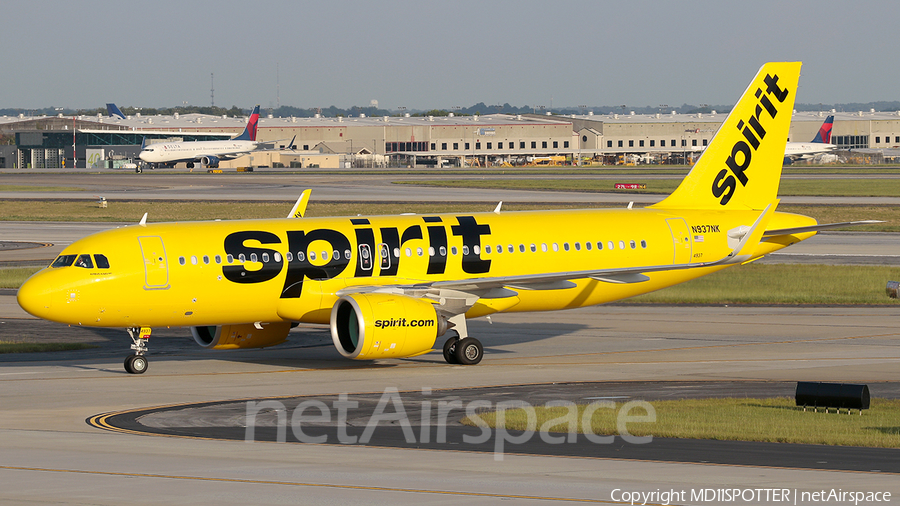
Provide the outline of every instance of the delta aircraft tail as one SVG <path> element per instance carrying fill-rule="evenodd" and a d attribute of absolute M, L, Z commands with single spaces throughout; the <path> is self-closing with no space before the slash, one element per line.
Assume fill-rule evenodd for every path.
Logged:
<path fill-rule="evenodd" d="M 681 184 L 668 198 L 650 207 L 662 209 L 763 210 L 776 200 L 801 66 L 801 62 L 773 62 L 763 66 L 726 119 L 699 160 Z"/>
<path fill-rule="evenodd" d="M 256 105 L 253 110 L 246 126 L 242 133 L 236 137 L 232 138 L 232 140 L 239 140 L 256 141 L 260 105 Z"/>
<path fill-rule="evenodd" d="M 834 115 L 829 115 L 826 119 L 820 128 L 816 136 L 812 141 L 814 143 L 820 143 L 831 144 L 831 133 L 834 119 Z"/>

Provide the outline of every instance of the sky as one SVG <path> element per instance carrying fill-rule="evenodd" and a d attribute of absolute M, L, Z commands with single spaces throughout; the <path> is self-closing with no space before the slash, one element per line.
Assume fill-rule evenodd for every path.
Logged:
<path fill-rule="evenodd" d="M 118 1 L 96 0 L 64 1 L 5 2 L 0 36 L 5 74 L 0 90 L 0 108 L 98 108 L 111 101 L 123 107 L 209 106 L 213 101 L 220 108 L 287 105 L 302 108 L 368 106 L 373 99 L 386 110 L 451 109 L 479 103 L 558 107 L 629 105 L 734 104 L 762 63 L 779 60 L 803 61 L 798 103 L 840 103 L 900 100 L 897 24 L 900 4 L 894 1 L 741 1 L 469 0 L 313 1 L 295 0 L 213 1 L 191 0 Z"/>

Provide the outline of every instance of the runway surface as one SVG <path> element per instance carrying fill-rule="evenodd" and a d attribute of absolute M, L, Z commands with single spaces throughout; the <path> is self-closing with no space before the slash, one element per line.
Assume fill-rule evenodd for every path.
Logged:
<path fill-rule="evenodd" d="M 593 397 L 663 398 L 729 392 L 788 394 L 796 380 L 868 383 L 874 396 L 896 397 L 900 378 L 900 307 L 709 307 L 607 306 L 552 313 L 504 314 L 470 322 L 470 332 L 484 342 L 486 355 L 479 367 L 448 366 L 437 352 L 409 359 L 368 362 L 345 361 L 333 348 L 327 328 L 302 325 L 292 331 L 286 343 L 269 349 L 213 352 L 198 348 L 186 329 L 154 329 L 147 374 L 128 376 L 121 365 L 131 342 L 122 330 L 74 328 L 33 319 L 16 307 L 13 290 L 0 290 L 0 339 L 89 342 L 98 348 L 46 354 L 0 355 L 0 504 L 371 504 L 620 503 L 622 490 L 649 493 L 668 490 L 685 492 L 688 500 L 649 500 L 648 504 L 722 504 L 726 501 L 690 501 L 693 490 L 788 488 L 792 495 L 831 489 L 900 493 L 897 471 L 900 450 L 774 447 L 656 442 L 638 446 L 576 444 L 578 451 L 515 451 L 519 444 L 508 444 L 502 460 L 496 460 L 491 442 L 427 447 L 437 440 L 439 424 L 429 431 L 429 444 L 408 445 L 401 427 L 388 430 L 379 444 L 307 444 L 264 442 L 264 426 L 253 444 L 240 438 L 247 400 L 276 400 L 285 404 L 311 398 L 331 402 L 344 394 L 368 407 L 386 391 L 395 389 L 411 401 L 474 394 L 483 399 L 533 402 Z M 249 192 L 292 203 L 311 178 L 165 175 L 147 178 L 112 175 L 75 183 L 45 176 L 20 181 L 3 175 L 8 184 L 84 184 L 80 197 L 246 199 Z M 314 196 L 323 200 L 414 200 L 506 201 L 594 201 L 598 194 L 423 190 L 378 183 L 378 176 L 358 181 L 322 176 Z M 897 234 L 824 233 L 785 251 L 796 256 L 772 260 L 892 263 Z M 0 262 L 49 262 L 66 243 L 116 224 L 0 223 L 0 241 L 42 244 L 40 248 L 0 248 Z M 190 437 L 145 436 L 96 428 L 85 421 L 100 415 L 125 411 L 143 414 L 132 417 L 131 426 L 197 431 Z M 60 193 L 1 192 L 0 198 L 56 198 Z M 209 427 L 235 432 L 232 440 L 206 439 Z M 611 202 L 626 203 L 637 196 L 611 195 Z M 821 504 L 800 498 L 795 504 Z"/>

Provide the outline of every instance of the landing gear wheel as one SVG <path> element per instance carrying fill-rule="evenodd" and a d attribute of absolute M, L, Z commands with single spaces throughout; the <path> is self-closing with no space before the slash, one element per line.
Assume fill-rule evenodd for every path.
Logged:
<path fill-rule="evenodd" d="M 148 368 L 149 363 L 145 356 L 132 354 L 125 359 L 124 366 L 126 371 L 131 374 L 143 374 Z"/>
<path fill-rule="evenodd" d="M 124 367 L 127 373 L 134 374 L 133 370 L 132 369 L 132 363 L 134 359 L 137 355 L 133 354 L 127 356 L 124 362 Z"/>
<path fill-rule="evenodd" d="M 149 363 L 145 356 L 141 355 L 136 355 L 131 361 L 131 368 L 130 372 L 133 374 L 141 374 L 145 372 L 148 368 Z"/>
<path fill-rule="evenodd" d="M 459 363 L 455 356 L 456 345 L 460 340 L 458 336 L 455 336 L 448 339 L 445 343 L 443 347 L 443 354 L 445 361 L 449 364 L 459 364 Z"/>
<path fill-rule="evenodd" d="M 453 355 L 457 362 L 462 365 L 475 365 L 479 363 L 483 357 L 483 345 L 475 338 L 468 337 L 457 341 Z"/>

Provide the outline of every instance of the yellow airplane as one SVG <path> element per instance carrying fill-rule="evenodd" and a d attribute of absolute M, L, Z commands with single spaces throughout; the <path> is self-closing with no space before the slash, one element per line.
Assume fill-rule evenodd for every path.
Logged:
<path fill-rule="evenodd" d="M 147 368 L 147 343 L 152 327 L 189 327 L 198 345 L 214 349 L 257 348 L 279 344 L 298 322 L 330 325 L 334 346 L 343 357 L 366 360 L 417 356 L 432 351 L 438 337 L 449 334 L 442 352 L 447 363 L 478 364 L 484 352 L 480 341 L 468 335 L 466 320 L 498 312 L 558 310 L 607 303 L 667 287 L 759 258 L 840 224 L 820 225 L 810 217 L 776 212 L 778 186 L 801 66 L 799 62 L 764 64 L 699 161 L 672 195 L 656 205 L 641 209 L 505 212 L 470 213 L 328 218 L 303 218 L 309 192 L 305 192 L 286 219 L 149 224 L 145 218 L 137 225 L 97 233 L 69 245 L 52 264 L 27 280 L 16 295 L 22 308 L 37 317 L 72 325 L 127 328 L 134 344 L 124 366 L 129 373 L 143 373 Z"/>

